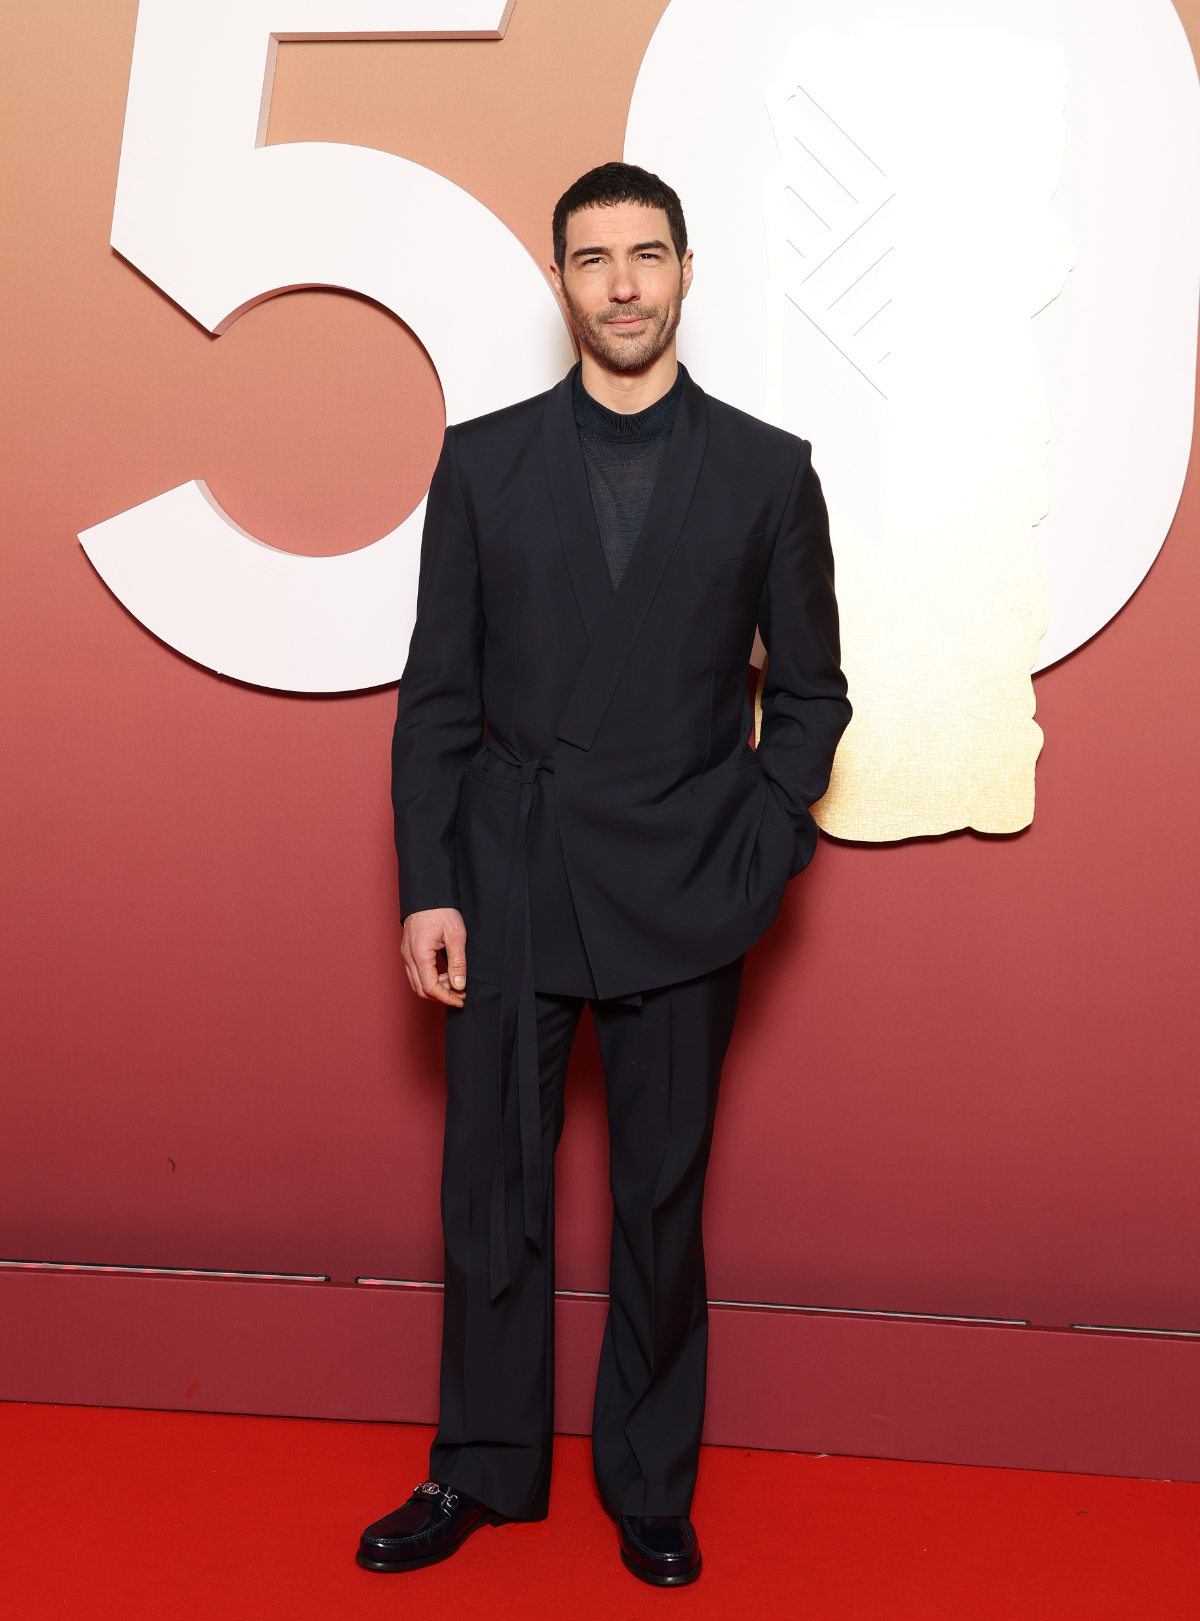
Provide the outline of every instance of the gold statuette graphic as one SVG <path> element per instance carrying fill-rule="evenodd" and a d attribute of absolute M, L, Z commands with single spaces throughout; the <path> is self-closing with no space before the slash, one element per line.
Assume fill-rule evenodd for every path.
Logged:
<path fill-rule="evenodd" d="M 1032 319 L 1062 288 L 1071 264 L 1069 240 L 1051 210 L 1064 141 L 1065 58 L 1058 48 L 987 32 L 862 26 L 854 36 L 812 32 L 797 36 L 766 96 L 780 164 L 768 183 L 765 209 L 770 263 L 767 416 L 789 426 L 805 384 L 787 374 L 804 348 L 788 337 L 796 320 L 810 346 L 816 332 L 845 360 L 845 386 L 860 391 L 862 421 L 875 423 L 884 476 L 872 531 L 846 482 L 827 486 L 842 620 L 843 660 L 855 713 L 838 753 L 829 791 L 813 811 L 825 832 L 879 842 L 966 828 L 997 834 L 1018 831 L 1033 820 L 1035 764 L 1041 744 L 1030 676 L 1049 611 L 1048 591 L 1031 535 L 1048 508 L 1047 449 L 1050 424 Z"/>

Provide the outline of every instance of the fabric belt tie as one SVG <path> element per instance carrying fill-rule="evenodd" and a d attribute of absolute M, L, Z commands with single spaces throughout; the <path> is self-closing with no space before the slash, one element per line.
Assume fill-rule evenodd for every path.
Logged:
<path fill-rule="evenodd" d="M 523 1204 L 522 1221 L 524 1237 L 540 1251 L 545 1238 L 538 1048 L 532 942 L 530 927 L 527 838 L 537 776 L 554 768 L 548 757 L 534 761 L 520 761 L 520 795 L 507 905 L 501 981 L 497 1112 L 499 1136 L 491 1199 L 489 1249 L 490 1295 L 494 1301 L 511 1281 L 507 1236 L 507 1168 L 505 1156 L 504 1106 L 514 1072 L 517 1090 Z"/>
<path fill-rule="evenodd" d="M 511 1284 L 507 1203 L 508 1165 L 505 1152 L 504 1110 L 514 1073 L 517 1091 L 522 1193 L 522 1232 L 539 1253 L 545 1242 L 545 1222 L 539 1062 L 532 937 L 530 919 L 527 841 L 537 777 L 554 769 L 550 755 L 534 761 L 518 759 L 496 746 L 488 751 L 520 773 L 520 794 L 510 873 L 501 974 L 499 1056 L 497 1082 L 497 1158 L 494 1166 L 489 1218 L 489 1267 L 490 1299 L 495 1300 Z M 640 991 L 613 999 L 634 1008 L 642 1006 Z"/>

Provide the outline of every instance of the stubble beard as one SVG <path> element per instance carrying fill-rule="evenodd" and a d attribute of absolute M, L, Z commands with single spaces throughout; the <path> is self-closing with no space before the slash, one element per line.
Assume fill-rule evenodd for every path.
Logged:
<path fill-rule="evenodd" d="M 646 369 L 656 361 L 673 339 L 681 318 L 682 282 L 680 290 L 664 308 L 635 304 L 619 306 L 619 315 L 624 318 L 645 318 L 649 324 L 643 332 L 619 334 L 609 326 L 610 312 L 588 316 L 579 309 L 563 290 L 574 333 L 581 346 L 608 370 L 620 373 L 630 373 Z"/>

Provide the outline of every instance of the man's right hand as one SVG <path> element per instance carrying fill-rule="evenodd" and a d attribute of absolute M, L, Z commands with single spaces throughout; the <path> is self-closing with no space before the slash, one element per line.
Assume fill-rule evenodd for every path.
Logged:
<path fill-rule="evenodd" d="M 410 985 L 418 997 L 440 1001 L 448 1006 L 460 1008 L 464 1005 L 466 980 L 466 929 L 461 913 L 452 907 L 411 912 L 403 922 L 402 954 Z"/>

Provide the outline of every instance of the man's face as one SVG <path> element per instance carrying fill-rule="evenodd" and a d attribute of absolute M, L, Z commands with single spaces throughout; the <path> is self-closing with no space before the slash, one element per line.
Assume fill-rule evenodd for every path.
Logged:
<path fill-rule="evenodd" d="M 581 347 L 610 372 L 629 373 L 647 368 L 665 351 L 674 336 L 692 276 L 691 249 L 680 260 L 674 248 L 665 211 L 632 203 L 592 207 L 576 211 L 567 220 L 565 261 L 562 273 L 551 267 L 560 301 Z"/>

